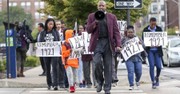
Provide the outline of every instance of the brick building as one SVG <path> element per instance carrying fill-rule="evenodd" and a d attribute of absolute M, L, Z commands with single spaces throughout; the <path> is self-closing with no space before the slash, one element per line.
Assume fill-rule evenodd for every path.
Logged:
<path fill-rule="evenodd" d="M 179 26 L 179 20 L 180 16 L 178 14 L 178 10 L 180 7 L 178 5 L 178 0 L 166 0 L 167 11 L 166 15 L 167 13 L 167 26 L 168 28 L 172 28 L 176 26 Z"/>
<path fill-rule="evenodd" d="M 43 16 L 45 15 L 41 13 L 38 13 L 37 11 L 38 9 L 43 8 L 44 8 L 45 4 L 43 1 L 39 0 L 9 0 L 9 6 L 20 6 L 21 7 L 26 11 L 24 12 L 32 14 L 33 20 L 34 18 L 35 24 L 36 24 L 40 22 L 44 22 Z M 7 0 L 0 0 L 1 4 L 0 2 L 0 8 L 1 6 L 0 10 L 3 9 L 1 10 L 6 9 L 7 9 Z"/>

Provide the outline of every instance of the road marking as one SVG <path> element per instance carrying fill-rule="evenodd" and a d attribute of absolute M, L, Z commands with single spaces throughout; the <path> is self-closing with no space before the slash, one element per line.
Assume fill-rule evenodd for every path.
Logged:
<path fill-rule="evenodd" d="M 67 90 L 63 89 L 65 90 L 61 89 L 56 91 L 52 90 L 47 90 L 47 88 L 34 88 L 34 89 L 29 92 L 32 93 L 69 93 L 68 90 Z M 141 94 L 146 94 L 141 90 L 135 90 L 121 89 L 115 88 L 117 89 L 113 89 L 112 88 L 111 93 L 129 93 L 138 94 L 136 93 Z M 79 93 L 97 93 L 95 89 L 93 88 L 88 88 L 90 89 L 86 88 L 76 88 L 76 91 L 74 92 Z M 104 93 L 103 89 L 101 93 Z"/>

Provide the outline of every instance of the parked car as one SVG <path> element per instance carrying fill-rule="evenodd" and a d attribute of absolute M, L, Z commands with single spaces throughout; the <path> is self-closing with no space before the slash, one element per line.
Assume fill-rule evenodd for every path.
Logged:
<path fill-rule="evenodd" d="M 163 58 L 163 62 L 164 60 L 163 64 L 168 66 L 169 67 L 176 64 L 180 64 L 180 38 L 179 38 L 175 37 L 177 38 L 172 38 L 168 39 L 168 43 L 166 47 L 163 47 L 163 55 L 164 53 Z"/>

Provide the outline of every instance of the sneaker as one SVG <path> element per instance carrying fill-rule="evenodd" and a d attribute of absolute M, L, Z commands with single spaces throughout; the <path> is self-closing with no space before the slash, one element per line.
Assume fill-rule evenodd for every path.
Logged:
<path fill-rule="evenodd" d="M 117 86 L 117 82 L 113 82 L 115 83 L 112 83 L 112 87 L 116 87 Z"/>
<path fill-rule="evenodd" d="M 110 91 L 105 91 L 105 94 L 110 94 Z"/>
<path fill-rule="evenodd" d="M 136 86 L 138 90 L 139 89 L 140 83 L 141 82 L 136 82 Z"/>
<path fill-rule="evenodd" d="M 101 92 L 102 88 L 102 85 L 100 84 L 98 85 L 97 86 L 96 91 L 99 92 Z"/>
<path fill-rule="evenodd" d="M 48 86 L 47 89 L 50 90 L 51 88 L 51 86 Z"/>
<path fill-rule="evenodd" d="M 97 85 L 94 85 L 94 88 L 97 88 Z"/>
<path fill-rule="evenodd" d="M 84 86 L 83 83 L 80 83 L 79 86 L 81 88 L 85 87 Z"/>
<path fill-rule="evenodd" d="M 134 86 L 131 86 L 130 85 L 129 90 L 133 90 L 134 88 Z"/>
<path fill-rule="evenodd" d="M 87 84 L 87 88 L 91 88 L 93 86 L 91 84 Z"/>
<path fill-rule="evenodd" d="M 152 83 L 152 89 L 156 89 L 156 83 Z"/>
<path fill-rule="evenodd" d="M 52 87 L 55 89 L 53 90 L 58 90 L 58 87 L 56 86 Z"/>
<path fill-rule="evenodd" d="M 69 88 L 70 93 L 74 93 L 75 91 L 75 86 L 70 86 L 70 90 Z"/>
<path fill-rule="evenodd" d="M 61 85 L 60 83 L 59 88 L 65 88 L 65 87 L 62 83 Z"/>
<path fill-rule="evenodd" d="M 39 76 L 46 76 L 46 73 L 44 71 L 41 75 L 40 73 Z"/>
<path fill-rule="evenodd" d="M 155 77 L 156 82 L 156 86 L 159 86 L 159 78 L 157 77 Z"/>

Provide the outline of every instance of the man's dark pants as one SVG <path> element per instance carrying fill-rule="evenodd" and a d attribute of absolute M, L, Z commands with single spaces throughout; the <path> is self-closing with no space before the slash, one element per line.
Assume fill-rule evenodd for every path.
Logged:
<path fill-rule="evenodd" d="M 101 87 L 104 83 L 104 91 L 109 91 L 111 90 L 112 74 L 112 52 L 110 48 L 110 44 L 108 40 L 108 38 L 101 38 L 103 39 L 99 39 L 94 52 L 93 61 L 95 64 L 95 75 L 98 85 L 101 85 Z M 104 71 L 104 79 L 103 76 L 103 69 Z M 105 84 L 104 82 L 105 79 Z"/>

